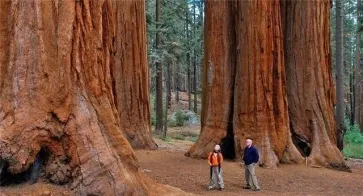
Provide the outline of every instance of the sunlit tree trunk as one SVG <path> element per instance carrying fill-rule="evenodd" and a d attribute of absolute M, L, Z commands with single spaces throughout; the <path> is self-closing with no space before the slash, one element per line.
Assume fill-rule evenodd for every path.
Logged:
<path fill-rule="evenodd" d="M 329 24 L 330 0 L 312 1 L 298 1 L 290 0 L 284 2 L 282 15 L 284 19 L 284 45 L 287 81 L 287 90 L 291 130 L 294 142 L 304 156 L 307 157 L 311 164 L 317 164 L 341 169 L 345 170 L 347 167 L 341 154 L 336 145 L 337 132 L 334 117 L 334 107 L 335 95 L 334 84 L 332 78 L 332 71 L 329 33 Z"/>
<path fill-rule="evenodd" d="M 116 52 L 111 74 L 114 79 L 114 89 L 116 97 L 115 100 L 117 109 L 120 114 L 120 125 L 122 130 L 125 131 L 125 135 L 134 148 L 142 148 L 155 149 L 156 145 L 152 138 L 150 117 L 149 94 L 149 71 L 146 52 L 146 44 L 145 1 L 125 1 L 121 3 L 117 3 L 116 28 L 116 35 L 115 46 Z"/>

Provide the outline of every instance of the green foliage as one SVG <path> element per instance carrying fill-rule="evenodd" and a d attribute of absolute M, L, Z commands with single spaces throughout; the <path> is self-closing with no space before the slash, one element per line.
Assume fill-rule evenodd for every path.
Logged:
<path fill-rule="evenodd" d="M 171 133 L 171 137 L 177 140 L 186 140 L 196 142 L 197 138 L 198 140 L 199 135 L 200 134 L 192 131 L 179 131 L 177 132 Z"/>
<path fill-rule="evenodd" d="M 363 159 L 363 135 L 360 131 L 360 129 L 358 125 L 351 125 L 349 124 L 349 120 L 346 120 L 347 131 L 345 134 L 344 139 L 345 145 L 343 151 L 344 155 L 349 158 L 358 158 Z"/>
<path fill-rule="evenodd" d="M 151 80 L 151 86 L 150 91 L 155 92 L 155 79 L 156 73 L 155 62 L 160 62 L 164 66 L 171 63 L 172 70 L 178 67 L 178 71 L 177 75 L 181 77 L 186 77 L 188 65 L 191 65 L 191 59 L 187 60 L 187 55 L 192 56 L 194 50 L 198 56 L 198 63 L 200 62 L 200 58 L 203 54 L 203 23 L 202 21 L 203 17 L 198 11 L 203 9 L 202 7 L 201 1 L 193 0 L 163 0 L 161 8 L 161 31 L 162 43 L 159 50 L 155 48 L 156 27 L 156 9 L 155 0 L 146 0 L 146 14 L 147 30 L 148 52 L 148 58 Z M 196 9 L 196 17 L 193 21 L 194 6 Z"/>
<path fill-rule="evenodd" d="M 173 141 L 173 139 L 169 136 L 165 136 L 167 137 L 162 137 L 161 139 L 166 142 L 168 143 L 172 143 Z"/>
<path fill-rule="evenodd" d="M 184 126 L 186 121 L 189 119 L 189 116 L 188 116 L 184 113 L 181 111 L 177 111 L 175 115 L 175 121 L 177 126 Z"/>
<path fill-rule="evenodd" d="M 185 140 L 186 139 L 184 135 L 180 134 L 177 134 L 175 137 L 175 139 L 180 140 Z"/>
<path fill-rule="evenodd" d="M 363 159 L 363 146 L 362 144 L 358 144 L 348 143 L 349 144 L 345 144 L 345 146 L 343 152 L 346 157 L 350 158 Z"/>
<path fill-rule="evenodd" d="M 183 111 L 181 110 L 179 110 L 173 114 L 169 119 L 168 117 L 168 126 L 173 127 L 179 127 L 184 126 L 189 119 L 190 117 L 190 115 L 189 115 Z"/>

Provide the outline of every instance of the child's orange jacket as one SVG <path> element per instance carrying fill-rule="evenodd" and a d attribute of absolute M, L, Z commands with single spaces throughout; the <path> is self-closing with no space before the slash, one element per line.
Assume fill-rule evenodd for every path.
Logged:
<path fill-rule="evenodd" d="M 208 157 L 208 161 L 209 165 L 214 166 L 219 166 L 219 164 L 223 162 L 223 155 L 220 153 L 216 153 L 210 152 Z"/>

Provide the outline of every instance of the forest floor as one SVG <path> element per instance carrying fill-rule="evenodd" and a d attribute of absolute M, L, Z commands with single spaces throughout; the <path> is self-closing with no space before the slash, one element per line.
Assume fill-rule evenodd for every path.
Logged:
<path fill-rule="evenodd" d="M 337 195 L 341 196 L 345 195 L 354 196 L 363 195 L 363 160 L 348 160 L 347 163 L 352 168 L 352 173 L 344 172 L 323 168 L 315 168 L 303 165 L 282 165 L 277 169 L 271 169 L 257 168 L 256 171 L 262 190 L 259 192 L 254 192 L 242 189 L 244 181 L 244 170 L 241 166 L 240 162 L 226 161 L 223 165 L 225 186 L 225 190 L 221 192 L 217 190 L 208 191 L 207 186 L 209 178 L 209 167 L 206 162 L 206 160 L 194 159 L 184 156 L 184 154 L 194 142 L 183 140 L 175 140 L 166 142 L 159 139 L 155 139 L 159 146 L 159 150 L 153 151 L 141 150 L 135 151 L 140 162 L 142 170 L 158 182 L 180 188 L 185 191 L 203 195 L 224 195 L 228 196 L 247 195 L 270 195 L 274 196 L 287 195 Z M 171 129 L 168 133 L 179 132 L 180 130 Z M 191 133 L 195 130 L 192 126 Z"/>
<path fill-rule="evenodd" d="M 154 151 L 146 150 L 137 150 L 136 153 L 140 163 L 142 171 L 160 183 L 177 187 L 185 191 L 201 195 L 208 195 L 212 196 L 217 195 L 233 196 L 248 195 L 265 195 L 278 196 L 282 195 L 291 196 L 307 195 L 352 196 L 363 196 L 363 160 L 348 160 L 347 162 L 352 169 L 352 173 L 344 172 L 323 168 L 314 168 L 302 165 L 282 165 L 277 169 L 271 169 L 257 168 L 256 171 L 262 190 L 259 192 L 254 192 L 242 189 L 244 178 L 244 171 L 239 162 L 225 161 L 223 165 L 225 186 L 225 190 L 222 192 L 216 190 L 208 191 L 207 186 L 209 178 L 209 167 L 206 162 L 206 160 L 194 159 L 184 156 L 184 153 L 193 145 L 193 141 L 172 139 L 168 141 L 155 138 L 155 141 L 158 143 L 159 149 Z M 36 196 L 40 195 L 47 196 L 53 195 L 54 196 L 71 195 L 73 193 L 63 187 L 50 185 L 43 183 L 38 183 L 34 185 L 24 184 L 6 188 L 0 188 L 0 196 L 10 195 L 29 196 Z M 199 132 L 198 127 L 189 127 L 169 128 L 168 135 L 172 137 L 186 131 L 192 133 Z"/>

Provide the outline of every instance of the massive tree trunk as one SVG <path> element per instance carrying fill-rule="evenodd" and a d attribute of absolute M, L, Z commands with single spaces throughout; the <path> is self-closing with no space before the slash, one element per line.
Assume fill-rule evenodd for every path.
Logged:
<path fill-rule="evenodd" d="M 312 142 L 312 152 L 309 158 L 309 163 L 348 169 L 344 163 L 342 156 L 334 144 L 335 138 L 335 128 L 333 111 L 334 89 L 331 76 L 329 45 L 329 3 L 322 1 L 289 1 L 282 3 L 284 23 L 281 18 L 280 1 L 276 0 L 260 0 L 256 1 L 206 1 L 205 42 L 205 62 L 203 83 L 202 132 L 197 142 L 186 155 L 204 158 L 207 152 L 211 150 L 215 144 L 222 143 L 222 152 L 232 158 L 241 155 L 245 139 L 249 138 L 253 139 L 260 152 L 262 165 L 273 168 L 280 162 L 288 162 L 301 163 L 303 159 L 302 155 L 309 156 L 302 150 L 300 154 L 292 139 L 293 137 L 299 149 L 307 148 L 309 152 L 308 142 L 301 142 L 300 137 L 307 136 L 307 140 Z M 284 48 L 287 54 L 288 72 L 286 80 L 284 57 Z M 283 48 L 282 25 L 285 24 L 286 44 Z M 288 111 L 288 100 L 292 102 Z M 288 82 L 288 93 L 285 89 Z M 289 112 L 292 116 L 290 124 Z M 290 125 L 294 135 L 291 134 Z M 230 143 L 234 144 L 231 148 Z"/>
<path fill-rule="evenodd" d="M 214 145 L 220 143 L 227 134 L 228 123 L 231 119 L 233 87 L 234 83 L 234 74 L 235 64 L 234 59 L 235 51 L 234 46 L 233 21 L 231 9 L 231 1 L 225 0 L 219 1 L 205 1 L 205 12 L 206 16 L 205 23 L 205 43 L 205 49 L 203 83 L 202 111 L 201 118 L 202 130 L 199 138 L 195 145 L 191 148 L 187 154 L 193 157 L 201 157 L 206 158 L 208 151 L 212 150 Z"/>
<path fill-rule="evenodd" d="M 293 144 L 290 136 L 287 103 L 287 99 L 285 89 L 285 69 L 284 64 L 282 35 L 279 0 L 266 0 L 264 1 L 243 1 L 236 3 L 236 8 L 239 12 L 236 19 L 237 44 L 236 77 L 234 93 L 234 128 L 236 152 L 241 152 L 245 144 L 246 138 L 251 138 L 259 149 L 261 157 L 260 164 L 269 167 L 276 167 L 281 160 L 298 162 L 303 160 L 301 156 Z"/>
<path fill-rule="evenodd" d="M 285 50 L 285 58 L 287 77 L 287 90 L 289 107 L 290 125 L 293 136 L 294 143 L 298 146 L 300 151 L 305 157 L 309 157 L 309 161 L 313 164 L 316 164 L 347 169 L 342 156 L 336 145 L 336 129 L 334 117 L 334 108 L 335 92 L 332 77 L 332 72 L 329 33 L 329 22 L 330 0 L 312 1 L 296 1 L 290 0 L 284 2 L 282 15 L 284 19 Z"/>
<path fill-rule="evenodd" d="M 282 40 L 280 24 L 279 3 L 275 1 L 242 1 L 238 2 L 226 1 L 206 1 L 205 40 L 205 60 L 203 88 L 202 132 L 197 142 L 187 154 L 194 157 L 206 157 L 207 152 L 213 149 L 213 145 L 221 143 L 223 154 L 228 158 L 239 157 L 242 151 L 245 139 L 250 138 L 254 139 L 260 150 L 262 159 L 261 163 L 268 167 L 275 167 L 280 160 L 300 162 L 302 158 L 292 143 L 288 126 L 287 103 L 284 87 L 285 81 L 282 47 Z M 272 28 L 264 28 L 269 26 Z"/>
<path fill-rule="evenodd" d="M 119 36 L 125 36 L 115 32 L 117 11 L 116 6 L 122 7 L 126 1 L 79 1 L 67 0 L 59 2 L 44 0 L 42 1 L 0 1 L 0 140 L 0 160 L 5 162 L 0 180 L 10 182 L 13 174 L 20 174 L 30 169 L 35 160 L 44 163 L 45 177 L 51 182 L 58 184 L 67 184 L 80 195 L 169 195 L 171 189 L 157 185 L 144 175 L 138 168 L 138 163 L 131 147 L 120 128 L 120 121 L 115 100 L 116 95 L 110 68 L 116 64 L 112 56 L 118 51 L 113 42 Z"/>
<path fill-rule="evenodd" d="M 149 94 L 149 71 L 146 53 L 146 43 L 145 1 L 125 1 L 116 3 L 117 8 L 116 19 L 116 38 L 115 45 L 116 51 L 115 58 L 115 63 L 111 73 L 114 79 L 114 89 L 116 96 L 115 100 L 117 108 L 120 114 L 120 122 L 121 130 L 125 131 L 125 135 L 133 148 L 142 148 L 155 149 L 156 145 L 152 138 L 150 117 Z"/>

